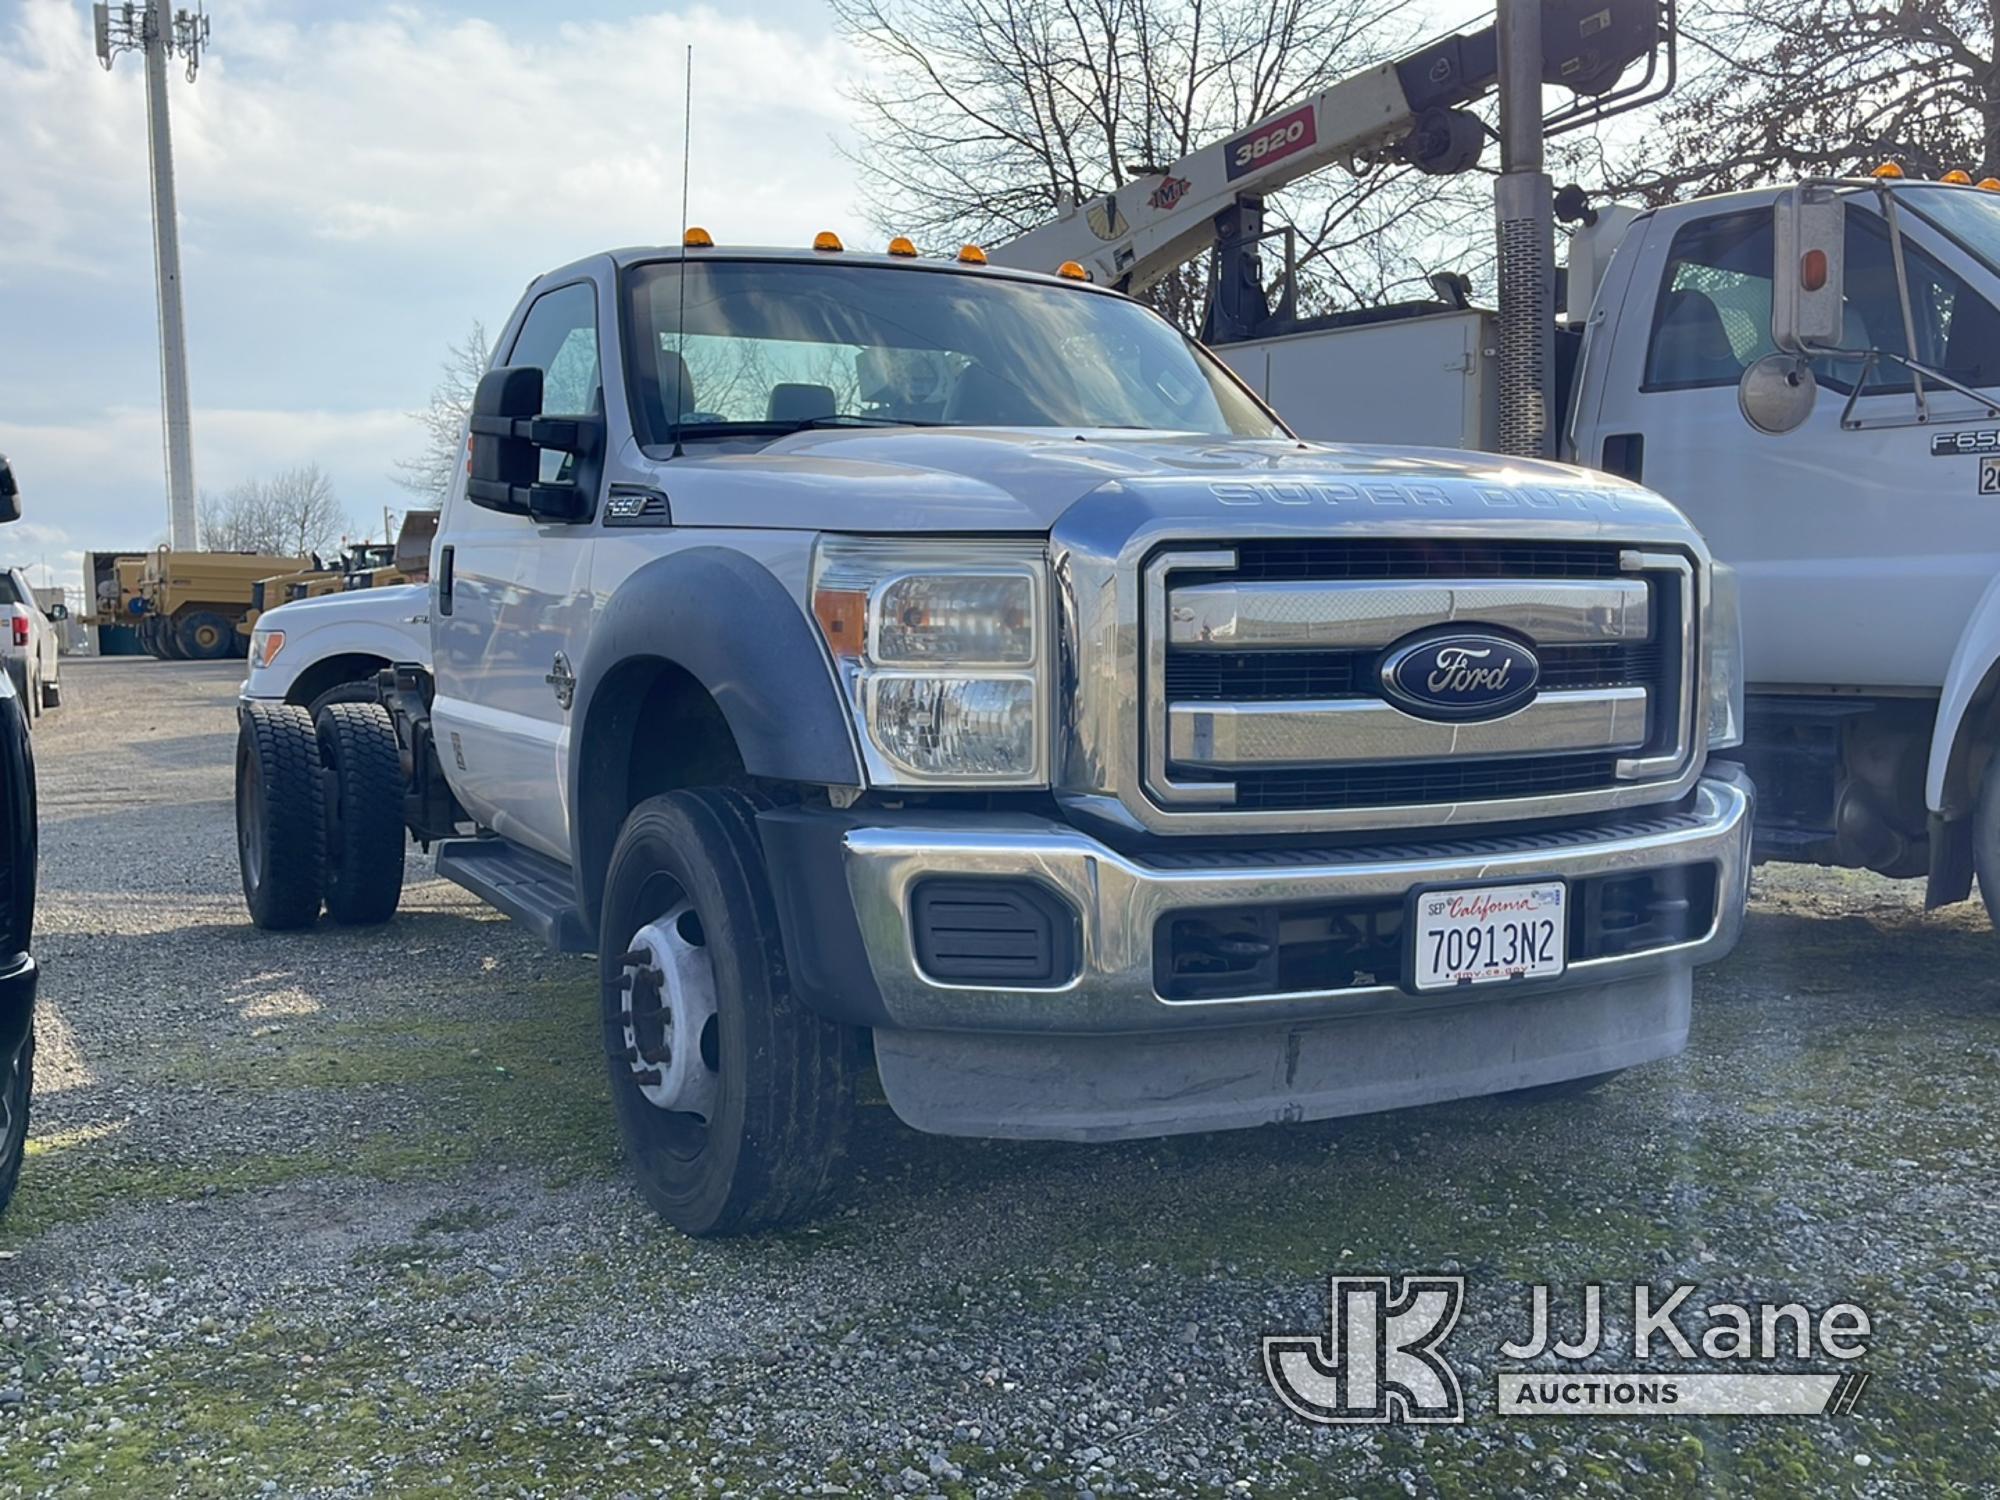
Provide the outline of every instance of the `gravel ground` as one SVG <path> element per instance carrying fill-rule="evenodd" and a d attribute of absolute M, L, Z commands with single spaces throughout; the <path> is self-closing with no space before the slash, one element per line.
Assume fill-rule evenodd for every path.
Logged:
<path fill-rule="evenodd" d="M 0 1494 L 1318 1495 L 2000 1493 L 2000 1214 L 1991 1108 L 2000 1057 L 1996 941 L 1973 906 L 1925 916 L 1917 886 L 1782 866 L 1763 871 L 1743 949 L 1700 984 L 1690 1051 L 1578 1101 L 1478 1102 L 1309 1127 L 1100 1148 L 933 1140 L 867 1109 L 852 1189 L 822 1224 L 778 1237 L 695 1245 L 658 1225 L 622 1180 L 594 1043 L 590 978 L 413 861 L 401 916 L 379 931 L 260 935 L 241 910 L 230 817 L 233 666 L 75 660 L 64 667 L 69 703 L 38 730 L 43 824 L 39 1091 L 22 1192 L 0 1229 Z M 1699 1282 L 1697 1300 L 1860 1301 L 1876 1318 L 1868 1391 L 1848 1418 L 1506 1421 L 1493 1414 L 1493 1351 L 1523 1330 L 1526 1283 L 1553 1282 L 1569 1318 L 1580 1283 Z M 1451 1339 L 1472 1416 L 1463 1428 L 1314 1428 L 1285 1414 L 1259 1374 L 1260 1335 L 1323 1329 L 1329 1272 L 1461 1271 L 1469 1308 Z"/>

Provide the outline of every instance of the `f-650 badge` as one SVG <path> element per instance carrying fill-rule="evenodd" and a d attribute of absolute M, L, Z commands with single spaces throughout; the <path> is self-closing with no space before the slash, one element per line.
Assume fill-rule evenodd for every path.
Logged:
<path fill-rule="evenodd" d="M 1960 456 L 1991 453 L 2000 453 L 2000 429 L 1978 429 L 1952 432 L 1936 432 L 1932 434 L 1930 449 L 1932 456 Z"/>

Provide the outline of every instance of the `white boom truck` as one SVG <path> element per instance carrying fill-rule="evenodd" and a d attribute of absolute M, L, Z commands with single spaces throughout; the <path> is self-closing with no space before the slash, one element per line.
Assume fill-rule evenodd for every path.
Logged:
<path fill-rule="evenodd" d="M 696 231 L 687 247 L 602 254 L 538 278 L 507 325 L 473 404 L 470 464 L 444 504 L 431 563 L 428 658 L 397 663 L 377 703 L 245 703 L 236 766 L 242 881 L 253 920 L 269 928 L 386 920 L 398 904 L 406 832 L 437 847 L 437 868 L 568 950 L 595 951 L 614 1108 L 642 1189 L 671 1222 L 700 1235 L 778 1223 L 809 1212 L 832 1178 L 868 1048 L 891 1106 L 919 1130 L 1095 1140 L 1307 1119 L 1600 1077 L 1684 1046 L 1693 970 L 1735 942 L 1745 897 L 1751 792 L 1739 771 L 1708 759 L 1734 719 L 1735 627 L 1700 538 L 1668 504 L 1627 481 L 1544 463 L 1506 469 L 1432 453 L 1325 449 L 1297 440 L 1216 360 L 1146 308 L 1108 289 L 956 259 L 714 248 Z"/>
<path fill-rule="evenodd" d="M 1564 320 L 1548 312 L 1551 420 L 1563 457 L 1644 483 L 1676 502 L 1741 579 L 1748 690 L 1745 760 L 1758 787 L 1758 857 L 1852 866 L 1927 880 L 1931 906 L 1965 899 L 1976 871 L 1989 914 L 2000 920 L 2000 522 L 2000 185 L 1881 178 L 1740 192 L 1653 209 L 1591 208 L 1570 188 L 1552 206 L 1578 225 L 1570 243 Z M 1447 283 L 1441 300 L 1300 319 L 1289 291 L 1272 308 L 1256 263 L 1260 194 L 1339 160 L 1392 157 L 1421 113 L 1408 62 L 1363 75 L 1126 188 L 993 251 L 996 261 L 1041 268 L 1076 260 L 1097 279 L 1137 292 L 1198 251 L 1215 248 L 1219 265 L 1206 341 L 1299 432 L 1315 439 L 1506 451 L 1507 331 L 1499 315 L 1471 307 Z M 1801 333 L 1801 307 L 1820 320 Z"/>

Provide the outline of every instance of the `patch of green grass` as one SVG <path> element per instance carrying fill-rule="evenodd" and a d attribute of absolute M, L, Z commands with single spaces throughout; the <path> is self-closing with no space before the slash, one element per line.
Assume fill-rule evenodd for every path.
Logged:
<path fill-rule="evenodd" d="M 222 1156 L 194 1163 L 159 1160 L 128 1132 L 80 1132 L 71 1138 L 31 1138 L 20 1191 L 0 1229 L 0 1244 L 18 1243 L 58 1224 L 87 1220 L 135 1205 L 268 1188 L 318 1176 L 351 1175 L 392 1182 L 441 1178 L 477 1166 L 504 1165 L 534 1170 L 557 1182 L 608 1174 L 619 1160 L 591 987 L 567 982 L 508 996 L 509 1007 L 530 1013 L 490 1023 L 435 1019 L 338 1027 L 285 1039 L 251 1038 L 225 1049 L 177 1056 L 164 1065 L 167 1080 L 276 1093 L 339 1090 L 343 1109 L 366 1122 L 370 1093 L 398 1091 L 397 1124 L 346 1139 L 254 1156 Z M 440 1222 L 434 1231 L 480 1227 L 471 1217 L 460 1226 Z"/>

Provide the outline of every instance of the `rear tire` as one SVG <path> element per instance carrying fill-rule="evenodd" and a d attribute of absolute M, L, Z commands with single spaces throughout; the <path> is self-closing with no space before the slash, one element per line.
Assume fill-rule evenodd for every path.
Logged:
<path fill-rule="evenodd" d="M 178 622 L 160 617 L 156 622 L 155 636 L 157 647 L 156 653 L 161 660 L 176 661 L 184 659 L 180 643 Z"/>
<path fill-rule="evenodd" d="M 46 682 L 42 684 L 43 708 L 55 708 L 60 707 L 62 702 L 61 687 L 60 682 Z"/>
<path fill-rule="evenodd" d="M 235 639 L 234 624 L 224 616 L 208 611 L 195 611 L 178 621 L 174 634 L 182 657 L 191 660 L 221 660 L 234 655 Z"/>
<path fill-rule="evenodd" d="M 645 800 L 628 815 L 609 860 L 600 928 L 601 1009 L 608 1070 L 621 1135 L 643 1195 L 663 1217 L 690 1236 L 729 1235 L 794 1223 L 812 1214 L 834 1182 L 851 1124 L 859 1052 L 852 1029 L 826 1021 L 793 997 L 755 819 L 759 804 L 739 791 L 703 789 L 674 792 Z M 677 968 L 626 962 L 646 942 L 676 944 Z M 685 1093 L 659 1097 L 690 1077 Z"/>
<path fill-rule="evenodd" d="M 320 910 L 325 856 L 324 800 L 319 750 L 311 719 L 301 707 L 254 702 L 245 708 L 241 719 L 236 760 L 236 818 L 240 868 L 245 899 L 253 924 L 268 931 L 294 930 L 314 923 Z"/>
<path fill-rule="evenodd" d="M 12 1068 L 0 1064 L 0 1214 L 4 1212 L 14 1194 L 21 1170 L 28 1131 L 32 1091 L 34 1037 L 32 1025 Z"/>
<path fill-rule="evenodd" d="M 2000 749 L 1991 755 L 1983 776 L 1980 793 L 1973 821 L 1973 849 L 1978 888 L 1991 922 L 2000 931 Z"/>
<path fill-rule="evenodd" d="M 326 852 L 324 894 L 327 915 L 345 925 L 379 924 L 393 917 L 399 902 L 405 866 L 405 831 L 402 817 L 403 787 L 396 735 L 387 711 L 378 704 L 336 702 L 315 715 L 319 762 L 325 769 Z"/>

